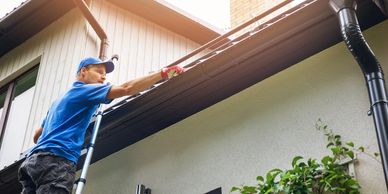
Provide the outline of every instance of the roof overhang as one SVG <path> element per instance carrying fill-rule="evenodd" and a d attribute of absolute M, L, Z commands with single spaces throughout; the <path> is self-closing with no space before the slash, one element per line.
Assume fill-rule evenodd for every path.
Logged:
<path fill-rule="evenodd" d="M 302 8 L 288 16 L 275 18 L 273 23 L 254 33 L 249 33 L 242 35 L 243 39 L 236 44 L 210 57 L 183 74 L 137 97 L 106 114 L 102 121 L 94 155 L 94 161 L 97 161 L 136 142 L 192 115 L 277 73 L 313 55 L 338 43 L 342 40 L 337 18 L 329 7 L 328 0 L 318 0 Z M 359 1 L 357 13 L 361 27 L 364 30 L 386 19 L 373 2 L 369 0 Z"/>
<path fill-rule="evenodd" d="M 72 0 L 28 0 L 14 10 L 6 16 L 0 19 L 0 57 L 36 34 L 74 8 L 76 8 Z M 130 11 L 167 29 L 200 44 L 203 44 L 220 35 L 221 31 L 183 12 L 163 1 L 147 0 L 107 0 L 110 2 L 129 11 Z"/>
<path fill-rule="evenodd" d="M 100 160 L 120 150 L 208 107 L 301 61 L 341 41 L 337 18 L 330 9 L 327 0 L 318 0 L 289 15 L 273 19 L 271 25 L 267 25 L 257 31 L 243 35 L 241 41 L 214 55 L 195 66 L 180 76 L 170 80 L 108 112 L 104 115 L 96 144 L 92 162 Z M 369 0 L 359 3 L 357 12 L 362 29 L 366 29 L 386 19 L 373 2 Z M 10 183 L 14 183 L 17 176 L 17 166 L 20 162 L 0 172 L 2 179 L 10 180 Z M 0 183 L 0 190 L 13 186 L 15 190 L 20 189 L 18 185 L 4 183 Z M 83 164 L 81 159 L 79 164 Z"/>
<path fill-rule="evenodd" d="M 388 16 L 388 0 L 373 0 L 383 13 L 387 16 Z"/>
<path fill-rule="evenodd" d="M 190 39 L 202 45 L 222 34 L 224 32 L 219 29 L 215 27 L 176 7 L 163 0 L 130 0 L 132 1 L 124 0 L 107 0 L 124 9 L 136 14 L 165 28 L 172 31 L 185 37 L 190 37 Z"/>
<path fill-rule="evenodd" d="M 0 57 L 6 53 L 19 45 L 31 37 L 39 32 L 53 22 L 62 16 L 74 7 L 72 0 L 40 0 L 38 1 L 34 0 L 30 0 L 25 2 L 6 16 L 0 19 Z"/>

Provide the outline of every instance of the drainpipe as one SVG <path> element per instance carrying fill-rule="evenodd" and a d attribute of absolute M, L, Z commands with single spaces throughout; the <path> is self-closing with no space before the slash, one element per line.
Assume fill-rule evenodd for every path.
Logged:
<path fill-rule="evenodd" d="M 369 94 L 371 108 L 370 112 L 373 116 L 380 151 L 387 190 L 388 188 L 388 180 L 387 176 L 388 168 L 388 103 L 383 71 L 373 52 L 370 48 L 363 36 L 356 15 L 356 0 L 330 0 L 330 7 L 334 10 L 338 17 L 342 36 L 349 50 L 353 55 L 355 59 L 358 63 L 365 77 Z"/>
<path fill-rule="evenodd" d="M 99 54 L 99 58 L 104 61 L 108 59 L 107 55 L 107 51 L 109 46 L 107 35 L 98 22 L 92 14 L 86 3 L 82 0 L 73 0 L 75 4 L 80 10 L 89 23 L 97 34 L 101 41 Z M 99 128 L 103 113 L 103 106 L 99 105 L 95 122 L 93 129 L 91 140 L 87 150 L 86 156 L 78 183 L 77 182 L 76 194 L 81 194 L 85 184 L 86 184 L 86 179 L 88 168 L 90 164 L 92 156 L 94 150 L 94 146 L 96 141 Z M 113 56 L 112 59 L 114 58 L 118 59 L 118 56 Z"/>
<path fill-rule="evenodd" d="M 99 58 L 102 60 L 106 60 L 108 59 L 107 55 L 107 51 L 109 46 L 109 43 L 108 38 L 105 32 L 102 28 L 101 26 L 92 14 L 86 3 L 85 4 L 84 0 L 73 0 L 76 6 L 79 8 L 83 15 L 87 20 L 89 24 L 90 24 L 97 34 L 101 41 L 99 54 Z"/>

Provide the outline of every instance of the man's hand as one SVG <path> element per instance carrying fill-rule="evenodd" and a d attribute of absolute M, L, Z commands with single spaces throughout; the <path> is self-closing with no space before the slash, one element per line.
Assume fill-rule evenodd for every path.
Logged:
<path fill-rule="evenodd" d="M 185 71 L 185 69 L 178 66 L 173 66 L 169 67 L 166 67 L 161 69 L 161 75 L 163 79 L 171 79 L 171 78 L 176 76 L 180 74 Z"/>

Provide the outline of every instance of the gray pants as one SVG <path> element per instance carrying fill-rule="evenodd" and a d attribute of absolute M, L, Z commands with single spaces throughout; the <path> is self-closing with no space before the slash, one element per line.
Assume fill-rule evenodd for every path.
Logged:
<path fill-rule="evenodd" d="M 76 167 L 74 163 L 64 158 L 55 155 L 49 152 L 39 152 L 32 155 L 25 160 L 21 165 L 19 169 L 18 174 L 19 180 L 23 187 L 22 194 L 41 194 L 45 193 L 56 194 L 67 194 L 71 193 L 74 182 L 75 176 Z"/>

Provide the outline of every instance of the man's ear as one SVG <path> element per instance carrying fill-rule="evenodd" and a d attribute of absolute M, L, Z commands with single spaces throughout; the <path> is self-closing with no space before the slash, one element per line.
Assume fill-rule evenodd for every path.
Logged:
<path fill-rule="evenodd" d="M 80 72 L 80 76 L 83 77 L 84 77 L 85 73 L 87 72 L 87 68 L 83 67 L 84 68 L 81 68 Z"/>

